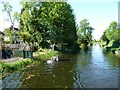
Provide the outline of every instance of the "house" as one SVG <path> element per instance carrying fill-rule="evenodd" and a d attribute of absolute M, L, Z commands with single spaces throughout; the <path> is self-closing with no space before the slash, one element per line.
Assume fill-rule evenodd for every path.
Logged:
<path fill-rule="evenodd" d="M 11 25 L 10 30 L 14 30 L 18 31 L 19 29 L 12 26 Z"/>

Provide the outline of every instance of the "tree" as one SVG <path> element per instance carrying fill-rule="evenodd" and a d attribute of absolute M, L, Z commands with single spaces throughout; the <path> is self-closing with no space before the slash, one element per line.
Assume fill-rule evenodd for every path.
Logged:
<path fill-rule="evenodd" d="M 107 29 L 105 31 L 101 38 L 101 41 L 106 41 L 107 42 L 106 45 L 116 48 L 117 47 L 119 47 L 119 43 L 120 37 L 119 31 L 120 27 L 119 29 L 119 24 L 117 22 L 113 21 L 114 22 L 111 22 Z"/>
<path fill-rule="evenodd" d="M 13 42 L 14 36 L 14 32 L 9 29 L 11 28 L 7 28 L 3 30 L 5 31 L 4 32 L 5 36 L 9 38 L 9 41 L 7 42 L 12 43 Z"/>
<path fill-rule="evenodd" d="M 86 19 L 82 19 L 84 20 L 81 20 L 79 25 L 78 28 L 77 32 L 78 38 L 78 42 L 79 44 L 83 44 L 87 46 L 90 42 L 91 44 L 92 38 L 92 33 L 94 29 L 90 26 L 88 20 Z"/>
<path fill-rule="evenodd" d="M 28 31 L 31 36 L 32 37 L 31 42 L 35 43 L 35 41 L 39 45 L 45 46 L 46 43 L 53 43 L 57 45 L 57 44 L 61 43 L 68 43 L 69 46 L 71 46 L 75 43 L 77 39 L 75 22 L 75 18 L 73 14 L 73 10 L 71 9 L 70 5 L 65 2 L 66 3 L 46 2 L 48 3 L 43 2 L 42 4 L 39 2 L 22 2 L 22 5 L 23 7 L 21 11 L 20 28 L 21 31 Z"/>
<path fill-rule="evenodd" d="M 18 18 L 18 14 L 19 13 L 15 12 L 13 18 L 12 15 L 12 6 L 8 3 L 10 2 L 2 2 L 3 6 L 3 12 L 6 12 L 9 18 L 7 19 L 10 20 L 11 24 L 11 25 L 10 29 L 14 31 L 15 31 L 14 34 L 14 42 L 17 42 L 16 37 L 17 39 L 16 35 L 16 31 L 14 29 L 14 24 L 15 20 L 16 20 L 20 19 Z"/>
<path fill-rule="evenodd" d="M 106 29 L 105 33 L 106 37 L 110 40 L 108 41 L 113 40 L 115 39 L 115 38 L 113 34 L 118 30 L 117 27 L 117 22 L 113 21 L 113 23 L 112 21 L 107 29 Z"/>
<path fill-rule="evenodd" d="M 3 7 L 3 12 L 6 12 L 8 15 L 10 21 L 12 25 L 13 26 L 14 26 L 14 22 L 12 18 L 12 6 L 7 2 L 2 2 L 4 9 Z"/>
<path fill-rule="evenodd" d="M 76 41 L 76 35 L 77 37 L 76 32 L 76 28 L 75 24 L 76 25 L 75 21 L 75 17 L 74 16 L 73 11 L 70 6 L 69 4 L 65 3 L 56 3 L 52 5 L 54 5 L 54 9 L 53 7 L 50 13 L 49 12 L 52 29 L 51 34 L 51 40 L 52 38 L 54 42 L 57 43 L 63 43 L 65 42 L 69 44 L 70 45 L 75 43 Z"/>
<path fill-rule="evenodd" d="M 23 38 L 22 39 L 24 38 L 24 43 L 25 41 L 28 42 L 29 41 L 29 44 L 32 45 L 37 44 L 39 47 L 40 42 L 42 41 L 42 37 L 40 31 L 40 29 L 38 29 L 42 26 L 38 23 L 41 22 L 39 20 L 39 16 L 37 17 L 38 14 L 36 13 L 40 12 L 36 10 L 37 8 L 37 6 L 39 3 L 38 4 L 34 2 L 28 2 L 30 3 L 25 2 L 21 2 L 23 7 L 21 11 L 21 13 L 20 17 L 21 15 L 20 20 L 20 31 L 23 32 L 27 32 L 28 36 L 29 34 L 30 36 L 29 40 L 25 39 L 24 37 L 26 37 L 26 34 L 25 33 L 21 34 Z"/>

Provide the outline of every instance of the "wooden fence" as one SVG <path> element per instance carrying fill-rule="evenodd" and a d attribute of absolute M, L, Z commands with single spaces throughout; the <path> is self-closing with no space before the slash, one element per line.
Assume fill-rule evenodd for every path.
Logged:
<path fill-rule="evenodd" d="M 14 49 L 23 50 L 27 50 L 31 47 L 29 45 L 25 44 L 4 44 L 2 45 L 6 48 Z"/>

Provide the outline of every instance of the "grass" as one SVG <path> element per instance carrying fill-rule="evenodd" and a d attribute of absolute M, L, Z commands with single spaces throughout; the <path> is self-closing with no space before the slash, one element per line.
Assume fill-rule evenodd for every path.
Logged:
<path fill-rule="evenodd" d="M 25 67 L 27 65 L 33 62 L 33 60 L 31 59 L 25 59 L 17 61 L 13 63 L 11 63 L 1 62 L 3 70 L 5 71 L 3 72 L 11 72 L 20 70 L 20 69 Z"/>
<path fill-rule="evenodd" d="M 5 76 L 10 73 L 14 72 L 18 72 L 23 70 L 27 68 L 27 65 L 29 65 L 37 61 L 43 61 L 49 59 L 54 56 L 58 55 L 58 52 L 56 51 L 51 51 L 47 49 L 43 49 L 43 51 L 38 51 L 34 52 L 33 57 L 34 58 L 28 59 L 30 58 L 26 59 L 19 60 L 15 62 L 0 62 L 0 73 L 2 73 L 2 77 L 0 74 L 0 78 Z"/>
<path fill-rule="evenodd" d="M 44 49 L 42 52 L 40 51 L 35 52 L 33 55 L 34 59 L 40 61 L 41 61 L 49 59 L 54 56 L 58 55 L 58 51 L 52 51 L 48 49 Z"/>
<path fill-rule="evenodd" d="M 2 76 L 0 76 L 1 77 L 3 77 L 10 73 L 15 72 L 21 71 L 25 69 L 27 65 L 31 64 L 33 61 L 32 59 L 22 59 L 24 60 L 20 60 L 12 63 L 4 62 L 0 62 L 1 67 L 2 66 L 1 70 L 2 74 Z"/>

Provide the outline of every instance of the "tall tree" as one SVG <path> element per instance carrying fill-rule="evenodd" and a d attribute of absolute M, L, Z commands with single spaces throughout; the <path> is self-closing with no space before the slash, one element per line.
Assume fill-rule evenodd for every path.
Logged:
<path fill-rule="evenodd" d="M 3 11 L 6 12 L 9 18 L 8 18 L 10 21 L 12 26 L 14 26 L 14 20 L 12 18 L 12 6 L 7 2 L 2 2 L 3 6 Z"/>
<path fill-rule="evenodd" d="M 12 6 L 8 3 L 10 2 L 2 2 L 3 6 L 3 12 L 6 12 L 8 16 L 8 19 L 6 20 L 10 20 L 11 24 L 10 30 L 11 29 L 13 33 L 14 31 L 14 43 L 18 41 L 17 40 L 16 37 L 17 39 L 16 35 L 16 31 L 14 29 L 14 24 L 15 20 L 16 20 L 20 19 L 18 17 L 18 13 L 16 12 L 15 11 L 13 17 L 12 14 Z"/>
<path fill-rule="evenodd" d="M 75 18 L 73 14 L 73 10 L 71 9 L 70 5 L 65 2 L 66 3 L 46 2 L 48 3 L 44 2 L 42 4 L 39 2 L 22 2 L 22 5 L 23 7 L 21 11 L 21 19 L 20 26 L 21 30 L 26 31 L 28 31 L 31 35 L 33 39 L 32 38 L 32 42 L 36 42 L 40 44 L 40 41 L 44 46 L 44 43 L 54 43 L 58 44 L 59 43 L 63 43 L 65 42 L 69 44 L 70 45 L 74 44 L 76 41 L 76 33 Z M 40 39 L 41 38 L 43 39 Z"/>
<path fill-rule="evenodd" d="M 115 38 L 113 34 L 117 31 L 117 26 L 118 28 L 117 22 L 113 21 L 113 23 L 112 21 L 107 29 L 106 29 L 105 33 L 106 37 L 110 40 L 109 41 L 114 39 Z"/>
<path fill-rule="evenodd" d="M 90 26 L 88 20 L 86 19 L 82 19 L 84 20 L 81 20 L 79 25 L 78 28 L 77 35 L 78 33 L 78 43 L 81 44 L 81 43 L 87 45 L 92 41 L 92 33 L 94 29 Z"/>
<path fill-rule="evenodd" d="M 120 36 L 119 31 L 120 28 L 118 23 L 114 21 L 112 22 L 111 22 L 107 29 L 105 31 L 100 40 L 102 41 L 100 42 L 106 41 L 107 42 L 106 45 L 114 47 L 119 47 Z"/>
<path fill-rule="evenodd" d="M 23 39 L 30 42 L 28 43 L 32 45 L 35 44 L 39 46 L 40 41 L 41 43 L 42 37 L 40 31 L 40 29 L 38 29 L 42 26 L 38 23 L 41 21 L 38 21 L 39 17 L 39 15 L 37 18 L 38 13 L 37 15 L 38 11 L 35 9 L 37 9 L 37 5 L 40 3 L 31 2 L 27 3 L 29 2 L 21 2 L 21 3 L 23 7 L 21 11 L 20 26 L 20 30 L 27 33 L 29 36 L 30 34 L 30 38 L 28 38 L 30 40 L 27 40 L 27 38 L 25 39 Z M 20 35 L 26 36 L 26 34 L 24 33 Z"/>

